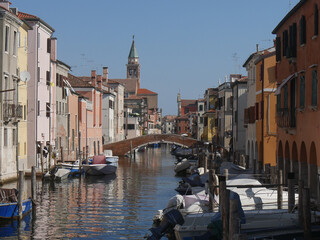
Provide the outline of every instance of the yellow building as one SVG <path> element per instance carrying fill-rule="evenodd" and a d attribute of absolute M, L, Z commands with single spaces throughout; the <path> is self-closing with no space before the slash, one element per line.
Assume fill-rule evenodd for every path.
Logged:
<path fill-rule="evenodd" d="M 18 124 L 18 154 L 19 170 L 31 169 L 31 166 L 28 166 L 27 159 L 27 83 L 29 75 L 27 72 L 28 44 L 28 31 L 30 28 L 24 21 L 21 27 L 20 25 L 18 36 L 18 46 L 17 63 L 19 71 L 19 75 L 20 79 L 18 87 L 18 113 L 20 117 L 20 120 Z"/>
<path fill-rule="evenodd" d="M 212 138 L 216 135 L 216 126 L 217 128 L 216 119 L 216 114 L 215 107 L 217 99 L 216 95 L 217 93 L 217 89 L 213 88 L 208 88 L 205 93 L 204 96 L 205 101 L 204 108 L 205 111 L 203 115 L 204 119 L 203 136 L 203 140 L 208 142 L 212 142 Z"/>
<path fill-rule="evenodd" d="M 258 169 L 262 169 L 265 164 L 269 164 L 272 166 L 276 166 L 276 142 L 277 136 L 276 113 L 276 100 L 275 91 L 277 87 L 276 76 L 276 62 L 275 49 L 271 48 L 264 51 L 264 54 L 259 57 L 255 62 L 256 66 L 256 101 L 255 108 L 256 130 L 256 134 L 258 145 Z"/>

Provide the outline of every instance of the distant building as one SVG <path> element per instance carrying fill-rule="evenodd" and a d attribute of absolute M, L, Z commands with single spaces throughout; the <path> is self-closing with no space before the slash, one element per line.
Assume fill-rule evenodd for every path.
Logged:
<path fill-rule="evenodd" d="M 203 136 L 204 128 L 204 116 L 205 110 L 204 106 L 205 100 L 203 99 L 199 99 L 198 102 L 198 107 L 197 124 L 197 140 L 202 140 Z"/>
<path fill-rule="evenodd" d="M 232 121 L 232 131 L 233 149 L 234 159 L 240 162 L 240 154 L 245 155 L 246 148 L 246 133 L 244 125 L 244 111 L 247 105 L 247 77 L 242 77 L 234 81 L 231 86 L 232 88 L 232 110 L 233 114 Z"/>
<path fill-rule="evenodd" d="M 165 134 L 174 134 L 175 132 L 175 121 L 177 117 L 178 116 L 171 115 L 167 115 L 162 118 L 162 132 Z"/>
<path fill-rule="evenodd" d="M 214 88 L 209 88 L 205 91 L 204 98 L 204 110 L 205 112 L 203 113 L 204 123 L 202 140 L 206 141 L 211 143 L 213 138 L 216 145 L 217 142 L 216 139 L 217 132 L 216 127 L 217 129 L 216 105 L 218 92 L 218 89 Z"/>

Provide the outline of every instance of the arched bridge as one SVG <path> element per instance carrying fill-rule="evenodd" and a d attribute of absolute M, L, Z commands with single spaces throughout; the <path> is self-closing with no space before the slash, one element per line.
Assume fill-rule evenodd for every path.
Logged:
<path fill-rule="evenodd" d="M 197 143 L 201 143 L 197 140 L 192 138 L 174 134 L 154 134 L 150 135 L 146 135 L 134 138 L 124 140 L 117 142 L 106 144 L 103 147 L 104 150 L 111 150 L 113 151 L 113 155 L 118 156 L 123 156 L 131 150 L 132 147 L 132 150 L 151 143 L 157 143 L 161 142 L 168 143 L 173 143 L 189 147 Z"/>

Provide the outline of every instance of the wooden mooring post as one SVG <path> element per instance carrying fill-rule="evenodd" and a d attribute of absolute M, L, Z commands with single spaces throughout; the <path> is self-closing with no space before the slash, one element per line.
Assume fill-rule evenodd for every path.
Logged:
<path fill-rule="evenodd" d="M 18 192 L 19 190 L 18 201 L 18 215 L 19 219 L 22 219 L 22 213 L 23 215 L 22 206 L 24 191 L 24 171 L 19 171 L 19 185 Z"/>
<path fill-rule="evenodd" d="M 208 168 L 208 158 L 206 153 L 204 156 L 204 173 L 206 173 Z"/>
<path fill-rule="evenodd" d="M 298 191 L 299 196 L 298 203 L 298 210 L 299 222 L 302 226 L 303 224 L 303 218 L 304 220 L 303 213 L 303 194 L 304 182 L 303 180 L 299 180 Z"/>
<path fill-rule="evenodd" d="M 215 187 L 218 187 L 216 186 L 215 185 L 214 179 L 215 177 L 215 171 L 214 169 L 210 169 L 209 172 L 209 194 L 210 192 L 209 197 L 209 207 L 210 211 L 213 211 L 214 207 L 215 209 L 214 199 L 215 191 Z"/>
<path fill-rule="evenodd" d="M 221 213 L 222 218 L 223 232 L 223 239 L 226 240 L 230 239 L 229 230 L 229 222 L 230 204 L 230 190 L 225 189 L 224 192 L 222 200 L 223 202 L 223 207 Z"/>
<path fill-rule="evenodd" d="M 224 175 L 227 182 L 229 176 L 228 169 L 224 169 Z"/>
<path fill-rule="evenodd" d="M 303 188 L 302 193 L 303 191 L 303 216 L 304 222 L 303 220 L 304 234 L 304 238 L 306 239 L 310 239 L 311 237 L 311 215 L 310 198 L 310 189 L 308 188 Z"/>
<path fill-rule="evenodd" d="M 288 175 L 288 211 L 289 213 L 293 211 L 295 205 L 295 201 L 294 186 L 294 172 L 289 172 Z"/>
<path fill-rule="evenodd" d="M 240 214 L 239 215 L 238 200 L 236 199 L 230 199 L 230 205 L 229 222 L 229 239 L 236 239 L 236 237 L 235 236 L 239 234 L 239 228 L 240 228 L 239 224 Z"/>
<path fill-rule="evenodd" d="M 36 190 L 36 167 L 34 166 L 32 166 L 31 175 L 31 191 L 32 207 L 32 213 L 35 214 L 36 210 L 36 203 L 37 199 Z"/>
<path fill-rule="evenodd" d="M 279 170 L 278 174 L 278 178 L 277 182 L 278 180 L 277 195 L 277 201 L 278 209 L 282 209 L 283 199 L 283 177 L 282 170 Z"/>

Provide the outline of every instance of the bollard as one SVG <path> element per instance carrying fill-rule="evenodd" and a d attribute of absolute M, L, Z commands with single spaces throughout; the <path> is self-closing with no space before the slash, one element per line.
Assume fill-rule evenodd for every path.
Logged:
<path fill-rule="evenodd" d="M 304 184 L 303 180 L 299 180 L 299 185 L 298 192 L 299 196 L 298 205 L 298 210 L 299 222 L 302 226 L 303 224 L 303 192 Z"/>
<path fill-rule="evenodd" d="M 278 179 L 277 196 L 277 201 L 278 209 L 282 209 L 283 199 L 283 185 L 282 185 L 283 183 L 282 170 L 279 170 L 278 175 Z"/>
<path fill-rule="evenodd" d="M 18 215 L 19 219 L 22 219 L 23 212 L 22 210 L 22 206 L 24 190 L 24 171 L 19 171 L 19 187 L 18 192 L 19 190 L 18 201 Z"/>
<path fill-rule="evenodd" d="M 214 180 L 215 170 L 211 169 L 209 171 L 209 208 L 211 212 L 212 212 L 215 207 L 214 201 L 215 189 Z"/>
<path fill-rule="evenodd" d="M 288 175 L 288 211 L 290 214 L 293 210 L 295 205 L 294 186 L 294 174 L 293 172 L 289 172 Z"/>
<path fill-rule="evenodd" d="M 228 169 L 224 169 L 224 175 L 226 178 L 226 180 L 228 180 L 229 172 L 228 174 Z"/>
<path fill-rule="evenodd" d="M 222 198 L 223 204 L 223 209 L 221 213 L 222 218 L 223 230 L 223 238 L 224 240 L 228 240 L 230 235 L 229 234 L 229 221 L 230 203 L 230 190 L 226 190 L 228 189 L 224 190 L 223 199 Z"/>
<path fill-rule="evenodd" d="M 37 199 L 36 190 L 36 167 L 34 166 L 32 166 L 31 175 L 31 191 L 32 207 L 32 211 L 34 215 L 36 211 L 36 203 Z"/>
<path fill-rule="evenodd" d="M 206 154 L 204 157 L 204 173 L 206 173 L 208 168 L 208 158 Z"/>
<path fill-rule="evenodd" d="M 234 199 L 233 199 L 231 200 L 230 201 L 230 205 L 229 222 L 229 239 L 236 239 L 234 238 L 239 232 L 239 221 L 240 217 L 238 205 L 238 200 Z"/>
<path fill-rule="evenodd" d="M 310 189 L 308 188 L 303 188 L 302 193 L 303 191 L 303 216 L 304 222 L 303 220 L 304 234 L 304 238 L 306 239 L 310 239 L 311 237 L 311 216 L 310 199 Z"/>

